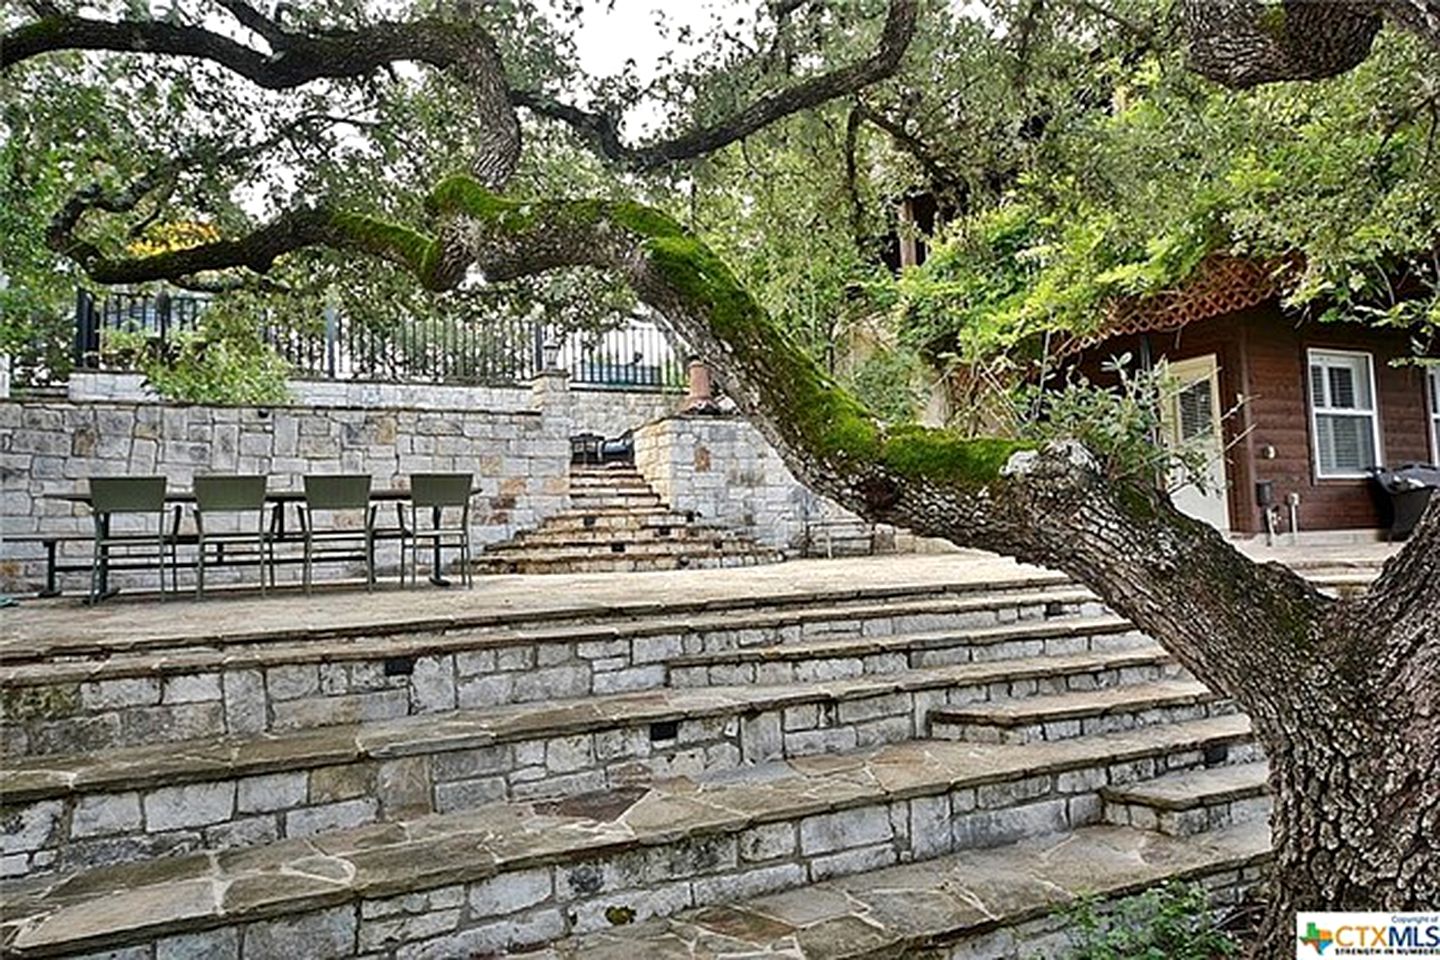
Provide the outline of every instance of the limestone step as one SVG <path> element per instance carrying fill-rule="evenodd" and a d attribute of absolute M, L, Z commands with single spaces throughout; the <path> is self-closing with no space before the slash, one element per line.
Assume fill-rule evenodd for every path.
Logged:
<path fill-rule="evenodd" d="M 1236 710 L 1233 704 L 1194 680 L 1171 680 L 1152 683 L 1122 686 L 938 709 L 930 715 L 931 736 L 968 741 L 1024 743 L 1050 741 L 1226 714 Z"/>
<path fill-rule="evenodd" d="M 1106 822 L 1162 832 L 1170 836 L 1185 837 L 1206 831 L 1222 829 L 1236 823 L 1267 819 L 1271 806 L 1267 788 L 1268 767 L 1264 762 L 1178 772 L 1154 780 L 1107 788 L 1103 792 Z"/>
<path fill-rule="evenodd" d="M 535 534 L 599 534 L 618 533 L 626 536 L 652 534 L 685 529 L 691 526 L 716 530 L 728 530 L 720 525 L 699 523 L 691 514 L 682 514 L 658 508 L 653 511 L 628 511 L 605 513 L 557 515 L 549 518 L 533 530 L 522 531 L 516 535 L 516 540 L 525 540 Z"/>
<path fill-rule="evenodd" d="M 498 800 L 553 799 L 576 793 L 627 788 L 672 776 L 700 776 L 766 763 L 910 740 L 922 732 L 927 710 L 939 704 L 1018 695 L 1034 689 L 1117 683 L 1123 678 L 1163 676 L 1171 662 L 1159 648 L 1142 651 L 1008 661 L 912 671 L 898 677 L 844 682 L 659 691 L 486 709 L 465 709 L 389 721 L 303 729 L 243 739 L 222 737 L 82 753 L 16 758 L 9 764 L 0 799 L 29 840 L 7 839 L 4 873 L 18 875 L 252 844 L 419 813 L 451 812 Z"/>
<path fill-rule="evenodd" d="M 497 951 L 917 860 L 1011 843 L 1036 834 L 1094 825 L 1102 813 L 1097 790 L 1193 765 L 1233 749 L 1233 762 L 1248 760 L 1249 721 L 1234 716 L 1045 744 L 1017 745 L 914 741 L 849 755 L 798 759 L 708 778 L 679 778 L 652 786 L 529 804 L 509 803 L 319 834 L 245 849 L 169 858 L 4 883 L 0 943 L 7 957 L 43 957 L 131 947 L 200 950 L 208 938 L 241 943 L 244 957 L 390 955 L 446 957 Z"/>
<path fill-rule="evenodd" d="M 572 468 L 569 475 L 569 481 L 572 487 L 637 486 L 649 487 L 648 483 L 640 473 L 632 468 L 627 469 L 601 470 L 579 470 Z"/>
<path fill-rule="evenodd" d="M 784 557 L 777 551 L 763 551 L 759 549 L 734 549 L 695 545 L 688 548 L 676 548 L 653 554 L 633 555 L 574 548 L 555 550 L 542 549 L 480 555 L 472 562 L 475 572 L 488 575 L 518 574 L 523 575 L 612 573 L 748 567 L 781 562 Z"/>
<path fill-rule="evenodd" d="M 537 540 L 528 538 L 488 548 L 479 560 L 516 558 L 530 560 L 545 560 L 557 557 L 592 559 L 621 554 L 635 558 L 658 559 L 676 558 L 692 554 L 707 556 L 718 554 L 747 555 L 761 552 L 774 556 L 775 551 L 763 548 L 731 532 L 712 529 L 682 531 L 689 535 L 663 539 L 632 540 L 608 537 L 592 540 L 573 538 L 571 534 L 562 534 L 558 542 L 549 538 Z"/>
<path fill-rule="evenodd" d="M 1063 573 L 1035 570 L 977 582 L 966 579 L 887 585 L 802 586 L 794 589 L 777 580 L 741 594 L 652 596 L 641 590 L 622 600 L 571 600 L 561 595 L 539 606 L 457 612 L 449 607 L 438 613 L 428 613 L 423 595 L 398 610 L 377 611 L 373 604 L 357 605 L 357 615 L 347 619 L 328 608 L 323 622 L 307 616 L 299 598 L 268 598 L 262 608 L 272 622 L 240 625 L 231 620 L 217 624 L 200 614 L 214 608 L 181 602 L 149 608 L 164 615 L 150 618 L 142 630 L 120 629 L 136 616 L 135 608 L 116 606 L 103 611 L 107 620 L 116 620 L 116 630 L 49 633 L 0 644 L 0 665 L 55 662 L 71 658 L 90 660 L 119 652 L 170 649 L 217 649 L 276 641 L 352 639 L 385 635 L 431 634 L 439 631 L 609 629 L 628 635 L 670 631 L 695 623 L 700 630 L 731 624 L 740 629 L 833 622 L 850 624 L 854 631 L 882 632 L 874 622 L 891 614 L 908 618 L 932 606 L 939 617 L 951 612 L 957 602 L 967 609 L 978 598 L 993 598 L 997 607 L 1031 608 L 1030 593 L 1060 587 L 1081 591 Z M 1104 609 L 1089 593 L 1096 612 Z"/>
<path fill-rule="evenodd" d="M 745 539 L 732 529 L 717 525 L 693 523 L 671 524 L 636 524 L 625 528 L 614 527 L 555 526 L 547 524 L 535 529 L 518 533 L 511 541 L 488 548 L 487 553 L 497 554 L 516 549 L 555 548 L 604 546 L 617 543 L 631 550 L 638 548 L 658 550 L 662 548 L 673 550 L 688 544 L 721 543 L 742 544 L 755 550 L 755 542 Z"/>
<path fill-rule="evenodd" d="M 1082 898 L 1110 903 L 1170 881 L 1203 882 L 1214 904 L 1240 902 L 1246 889 L 1260 881 L 1270 853 L 1268 832 L 1248 823 L 1188 842 L 1131 829 L 1097 826 L 1035 837 L 986 851 L 968 851 L 716 906 L 690 909 L 672 918 L 567 938 L 531 954 L 536 960 L 633 960 L 638 957 L 728 960 L 739 957 L 802 957 L 808 960 L 891 960 L 896 957 L 941 956 L 978 960 L 1067 957 L 1078 947 L 1066 908 Z M 931 954 L 941 944 L 946 952 Z"/>
<path fill-rule="evenodd" d="M 582 489 L 571 489 L 570 496 L 572 509 L 586 509 L 616 507 L 626 508 L 637 507 L 658 507 L 662 504 L 659 495 L 647 489 L 625 490 L 596 488 L 592 490 Z"/>
<path fill-rule="evenodd" d="M 873 636 L 832 636 L 821 640 L 751 646 L 676 657 L 669 661 L 671 686 L 704 686 L 708 684 L 802 682 L 898 672 L 916 668 L 961 663 L 1148 647 L 1153 643 L 1126 620 L 1112 616 L 1076 615 L 1086 602 L 1083 592 L 1056 591 L 1035 597 L 1045 605 L 1026 608 L 1026 619 L 1001 625 Z M 1038 609 L 1058 616 L 1033 619 Z M 992 611 L 978 610 L 982 617 Z"/>
<path fill-rule="evenodd" d="M 572 504 L 583 504 L 606 500 L 629 501 L 650 501 L 652 497 L 656 504 L 660 502 L 657 493 L 647 485 L 615 485 L 593 486 L 576 486 L 572 483 L 568 489 Z"/>

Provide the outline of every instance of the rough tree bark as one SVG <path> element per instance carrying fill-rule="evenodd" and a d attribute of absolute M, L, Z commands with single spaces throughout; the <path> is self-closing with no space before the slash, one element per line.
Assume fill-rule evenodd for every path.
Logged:
<path fill-rule="evenodd" d="M 1386 18 L 1434 46 L 1440 47 L 1440 0 L 1181 0 L 1177 7 L 1179 22 L 1187 40 L 1190 67 L 1204 76 L 1229 87 L 1241 89 L 1272 82 L 1324 79 L 1349 71 L 1370 56 L 1372 44 Z"/>
<path fill-rule="evenodd" d="M 1269 914 L 1257 956 L 1291 957 L 1289 927 L 1294 909 L 1425 909 L 1440 903 L 1440 505 L 1433 505 L 1416 534 L 1364 597 L 1331 600 L 1279 565 L 1256 565 L 1237 553 L 1216 531 L 1175 511 L 1163 497 L 1141 484 L 1104 478 L 1077 443 L 1034 450 L 1013 441 L 963 438 L 948 431 L 909 427 L 886 430 L 781 335 L 719 258 L 665 215 L 635 204 L 598 201 L 511 200 L 498 194 L 518 153 L 519 129 L 512 117 L 496 117 L 493 141 L 471 169 L 438 185 L 429 198 L 432 233 L 327 209 L 294 210 L 247 236 L 139 259 L 110 258 L 75 234 L 84 212 L 130 201 L 91 190 L 59 214 L 51 239 L 101 282 L 133 282 L 241 267 L 263 273 L 284 253 L 317 243 L 364 252 L 404 265 L 428 288 L 447 289 L 474 263 L 494 281 L 579 265 L 619 274 L 714 366 L 722 385 L 806 483 L 865 517 L 1067 571 L 1160 642 L 1204 682 L 1239 701 L 1272 761 L 1274 867 Z M 484 121 L 526 99 L 507 89 L 495 59 L 484 53 L 444 64 L 464 63 Z M 906 8 L 912 0 L 893 0 L 885 36 Z M 873 70 L 843 73 L 848 84 L 872 83 Z M 729 132 L 748 130 L 756 113 L 743 111 Z M 226 8 L 259 18 L 242 0 L 223 0 Z M 96 50 L 87 26 L 72 46 Z M 260 17 L 257 31 L 284 32 Z M 878 55 L 895 64 L 883 37 Z M 188 39 L 183 54 L 203 57 Z M 44 49 L 66 49 L 62 38 Z"/>

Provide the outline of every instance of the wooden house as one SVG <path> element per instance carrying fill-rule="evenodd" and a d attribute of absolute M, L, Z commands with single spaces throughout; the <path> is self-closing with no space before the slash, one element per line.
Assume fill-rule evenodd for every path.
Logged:
<path fill-rule="evenodd" d="M 1377 529 L 1386 525 L 1384 502 L 1369 469 L 1412 462 L 1440 463 L 1440 367 L 1393 363 L 1414 357 L 1407 332 L 1355 324 L 1307 321 L 1282 307 L 1272 269 L 1248 260 L 1213 256 L 1177 291 L 1117 305 L 1099 335 L 1060 346 L 1064 361 L 1100 381 L 1103 361 L 1125 353 L 1148 365 L 1164 360 L 1181 385 L 1163 416 L 1167 442 L 1192 441 L 1212 446 L 1211 481 L 1203 490 L 1192 483 L 1174 492 L 1176 506 L 1225 530 L 1240 534 L 1264 533 L 1267 509 L 1278 530 L 1319 531 Z"/>

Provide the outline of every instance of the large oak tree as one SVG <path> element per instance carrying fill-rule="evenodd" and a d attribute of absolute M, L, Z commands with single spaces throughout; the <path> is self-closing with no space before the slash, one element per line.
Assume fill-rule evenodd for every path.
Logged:
<path fill-rule="evenodd" d="M 1289 956 L 1288 931 L 1294 909 L 1421 909 L 1440 901 L 1440 506 L 1431 509 L 1417 533 L 1363 597 L 1333 600 L 1279 565 L 1254 565 L 1214 530 L 1176 512 L 1162 493 L 1139 481 L 1108 478 L 1078 441 L 1044 445 L 882 424 L 782 334 L 718 255 L 670 217 L 637 202 L 511 195 L 526 113 L 567 126 L 606 163 L 637 174 L 705 156 L 789 116 L 856 93 L 896 73 L 916 28 L 920 0 L 891 0 L 869 29 L 869 51 L 774 84 L 670 135 L 633 143 L 611 111 L 577 106 L 505 55 L 496 9 L 334 25 L 273 15 L 244 0 L 217 0 L 208 20 L 87 15 L 35 0 L 29 17 L 0 38 L 0 68 L 76 51 L 208 62 L 269 91 L 363 82 L 403 61 L 428 65 L 463 91 L 470 155 L 424 197 L 424 219 L 402 224 L 315 197 L 233 237 L 149 255 L 128 255 L 92 234 L 97 216 L 133 211 L 194 157 L 161 163 L 119 188 L 97 184 L 78 191 L 55 212 L 46 241 L 102 284 L 266 273 L 290 253 L 318 246 L 384 259 L 433 292 L 451 290 L 478 270 L 489 283 L 575 267 L 600 269 L 622 279 L 714 366 L 722 385 L 806 483 L 868 518 L 1067 571 L 1144 629 L 1201 679 L 1241 703 L 1270 759 L 1275 860 L 1262 955 Z M 1364 60 L 1383 16 L 1435 43 L 1440 34 L 1432 0 L 1264 5 L 1247 0 L 1182 2 L 1179 15 L 1197 70 L 1232 86 L 1334 75 Z M 818 3 L 772 3 L 777 37 L 787 18 Z"/>

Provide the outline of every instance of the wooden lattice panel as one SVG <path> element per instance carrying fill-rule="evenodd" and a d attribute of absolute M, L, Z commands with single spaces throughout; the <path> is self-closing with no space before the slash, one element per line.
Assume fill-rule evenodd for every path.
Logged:
<path fill-rule="evenodd" d="M 1181 328 L 1189 323 L 1255 306 L 1277 295 L 1281 290 L 1284 277 L 1295 264 L 1285 260 L 1259 261 L 1214 253 L 1204 261 L 1180 287 L 1144 297 L 1129 297 L 1113 301 L 1107 309 L 1105 320 L 1097 331 L 1088 335 L 1070 337 L 1059 346 L 1058 354 L 1063 357 L 1113 337 Z"/>

